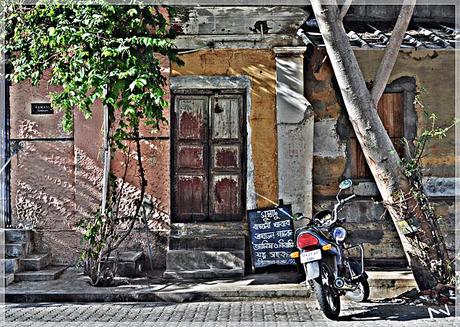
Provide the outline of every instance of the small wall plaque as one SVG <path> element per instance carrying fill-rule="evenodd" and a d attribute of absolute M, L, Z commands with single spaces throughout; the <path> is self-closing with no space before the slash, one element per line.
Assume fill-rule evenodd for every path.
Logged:
<path fill-rule="evenodd" d="M 41 115 L 54 114 L 54 110 L 52 108 L 50 103 L 32 103 L 31 106 L 31 113 L 34 115 Z"/>

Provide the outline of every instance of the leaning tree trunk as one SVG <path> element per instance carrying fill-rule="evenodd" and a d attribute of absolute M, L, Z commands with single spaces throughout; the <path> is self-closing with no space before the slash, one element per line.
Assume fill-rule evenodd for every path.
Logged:
<path fill-rule="evenodd" d="M 415 189 L 412 183 L 404 174 L 404 169 L 392 143 L 378 115 L 376 106 L 366 84 L 344 29 L 340 13 L 337 5 L 323 5 L 320 0 L 310 0 L 314 11 L 346 108 L 351 123 L 384 202 L 385 207 L 389 212 L 400 237 L 407 258 L 411 266 L 418 287 L 422 290 L 431 288 L 438 282 L 446 282 L 448 257 L 446 248 L 435 217 L 431 212 L 426 212 L 421 202 L 427 200 L 422 188 Z"/>

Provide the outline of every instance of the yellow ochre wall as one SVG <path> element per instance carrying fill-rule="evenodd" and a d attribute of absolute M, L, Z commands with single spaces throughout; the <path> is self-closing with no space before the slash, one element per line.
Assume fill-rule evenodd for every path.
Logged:
<path fill-rule="evenodd" d="M 221 50 L 205 50 L 182 55 L 179 57 L 186 63 L 182 66 L 173 64 L 171 68 L 171 76 L 201 75 L 212 76 L 247 76 L 251 81 L 251 104 L 250 123 L 252 136 L 251 141 L 253 156 L 255 191 L 277 203 L 278 191 L 277 152 L 276 107 L 275 89 L 276 85 L 275 74 L 276 70 L 274 53 L 270 50 L 232 50 L 223 49 Z M 271 206 L 269 202 L 257 196 L 257 207 Z"/>

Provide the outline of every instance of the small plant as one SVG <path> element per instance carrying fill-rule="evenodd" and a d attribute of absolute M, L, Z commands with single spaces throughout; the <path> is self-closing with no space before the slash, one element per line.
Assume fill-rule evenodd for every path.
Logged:
<path fill-rule="evenodd" d="M 420 257 L 424 257 L 425 265 L 429 266 L 431 271 L 436 271 L 438 281 L 446 284 L 450 284 L 454 282 L 453 260 L 448 257 L 447 249 L 443 246 L 438 256 L 443 259 L 435 262 L 428 259 L 430 257 L 429 252 L 434 250 L 429 246 L 429 242 L 433 241 L 439 244 L 444 244 L 443 235 L 434 231 L 439 231 L 438 220 L 433 207 L 424 191 L 421 161 L 425 154 L 426 147 L 429 142 L 445 138 L 447 134 L 460 120 L 454 119 L 452 123 L 444 127 L 435 126 L 438 119 L 436 114 L 430 113 L 427 106 L 423 104 L 420 98 L 420 94 L 426 93 L 426 88 L 421 87 L 419 94 L 416 95 L 414 104 L 419 106 L 423 111 L 429 123 L 428 128 L 423 130 L 418 137 L 417 136 L 411 145 L 408 140 L 403 137 L 402 141 L 406 149 L 406 156 L 400 160 L 404 169 L 404 174 L 408 179 L 410 183 L 410 192 L 406 194 L 401 193 L 396 196 L 399 200 L 393 204 L 394 209 L 398 210 L 404 218 L 400 227 L 403 226 L 404 232 L 415 251 L 418 252 Z M 418 237 L 414 237 L 420 223 L 429 224 L 433 235 L 428 238 Z"/>

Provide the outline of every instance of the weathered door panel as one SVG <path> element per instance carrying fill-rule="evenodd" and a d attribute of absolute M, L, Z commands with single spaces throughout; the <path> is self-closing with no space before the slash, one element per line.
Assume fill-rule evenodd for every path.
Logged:
<path fill-rule="evenodd" d="M 404 94 L 400 92 L 401 93 L 384 93 L 379 101 L 377 108 L 379 116 L 396 150 L 401 157 L 404 157 L 404 147 L 401 140 L 404 136 Z M 353 130 L 350 140 L 350 151 L 352 155 L 352 170 L 351 172 L 352 178 L 367 179 L 373 179 L 372 174 L 366 162 L 363 152 L 354 132 Z"/>
<path fill-rule="evenodd" d="M 212 122 L 212 140 L 219 140 L 232 139 L 238 141 L 240 133 L 240 121 L 241 101 L 241 97 L 234 97 L 236 96 L 229 97 L 225 97 L 220 96 L 212 98 L 212 108 L 211 112 Z"/>
<path fill-rule="evenodd" d="M 206 220 L 208 216 L 208 169 L 206 161 L 207 155 L 207 122 L 208 100 L 208 96 L 189 96 L 184 95 L 175 97 L 175 112 L 174 116 L 176 129 L 175 128 L 174 161 L 174 190 L 173 203 L 175 215 L 175 220 L 179 222 L 189 222 Z"/>
<path fill-rule="evenodd" d="M 242 98 L 240 95 L 221 95 L 211 98 L 211 136 L 210 143 L 212 158 L 211 162 L 209 182 L 210 182 L 209 190 L 210 210 L 209 214 L 210 220 L 217 221 L 226 221 L 241 220 L 243 212 L 242 203 L 242 134 L 242 119 L 243 115 Z"/>
<path fill-rule="evenodd" d="M 205 169 L 204 154 L 205 152 L 204 145 L 195 145 L 181 144 L 177 146 L 177 167 L 180 169 Z"/>
<path fill-rule="evenodd" d="M 176 185 L 177 189 L 176 193 L 177 199 L 177 210 L 176 212 L 180 221 L 188 222 L 197 221 L 204 221 L 207 217 L 207 186 L 208 182 L 205 176 L 193 175 L 187 175 L 177 174 Z"/>
<path fill-rule="evenodd" d="M 241 220 L 241 180 L 239 175 L 234 175 L 214 174 L 211 181 L 210 190 L 210 208 L 211 214 L 210 219 L 214 221 L 226 221 Z"/>
<path fill-rule="evenodd" d="M 213 147 L 212 158 L 212 166 L 213 170 L 238 169 L 240 169 L 241 165 L 241 161 L 240 146 L 238 145 L 218 145 L 218 144 Z"/>
<path fill-rule="evenodd" d="M 207 102 L 207 97 L 185 96 L 176 97 L 178 123 L 177 121 L 178 129 L 178 140 L 198 140 L 203 141 L 207 138 L 205 134 L 206 130 L 205 126 L 206 122 Z"/>

